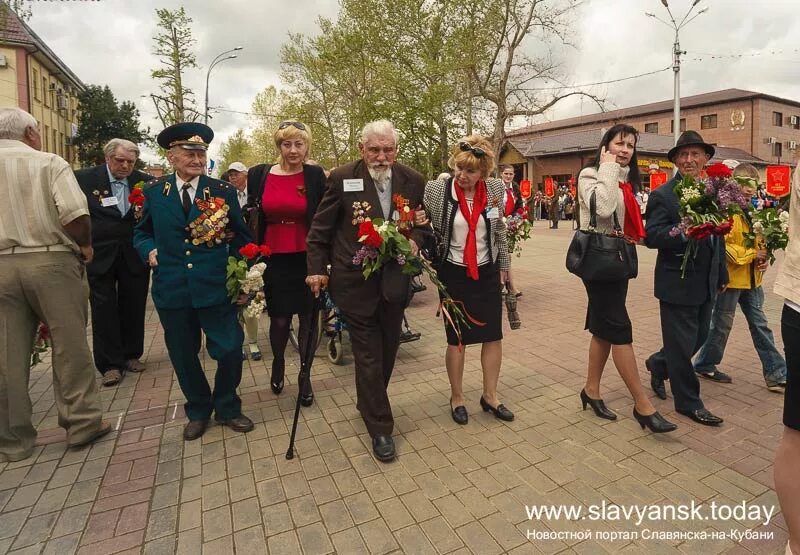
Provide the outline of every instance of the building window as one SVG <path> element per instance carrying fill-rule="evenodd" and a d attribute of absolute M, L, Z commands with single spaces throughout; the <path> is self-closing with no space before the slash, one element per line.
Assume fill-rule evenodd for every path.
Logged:
<path fill-rule="evenodd" d="M 34 100 L 41 100 L 40 88 L 39 90 L 40 83 L 39 78 L 39 74 L 38 70 L 34 68 L 32 71 L 33 92 Z"/>
<path fill-rule="evenodd" d="M 679 127 L 680 125 L 680 132 L 685 132 L 686 130 L 686 119 L 681 117 Z M 674 120 L 671 120 L 671 125 L 670 132 L 674 134 Z"/>
<path fill-rule="evenodd" d="M 773 112 L 773 125 L 778 127 L 782 127 L 783 125 L 783 114 L 780 112 Z"/>
<path fill-rule="evenodd" d="M 649 133 L 658 134 L 658 124 L 659 123 L 656 122 L 652 123 L 646 123 L 644 127 L 644 132 Z"/>
<path fill-rule="evenodd" d="M 790 122 L 790 126 L 795 129 L 800 129 L 800 116 L 796 115 L 792 115 L 794 116 L 790 116 L 789 120 Z"/>
<path fill-rule="evenodd" d="M 781 142 L 777 142 L 773 144 L 773 156 L 777 158 L 781 158 L 782 156 L 782 146 L 783 146 Z"/>
<path fill-rule="evenodd" d="M 62 152 L 61 146 L 58 141 L 58 133 L 56 129 L 53 129 L 52 131 L 53 153 L 56 154 L 61 155 L 63 151 Z"/>
<path fill-rule="evenodd" d="M 44 124 L 44 129 L 42 134 L 43 144 L 43 150 L 46 152 L 51 152 L 49 143 L 50 137 L 50 131 L 49 126 L 45 125 Z"/>
<path fill-rule="evenodd" d="M 50 107 L 50 100 L 49 95 L 48 80 L 46 77 L 42 77 L 42 85 L 43 91 L 42 91 L 44 103 L 45 107 Z"/>
<path fill-rule="evenodd" d="M 717 129 L 717 114 L 711 114 L 707 115 L 701 116 L 701 129 Z"/>

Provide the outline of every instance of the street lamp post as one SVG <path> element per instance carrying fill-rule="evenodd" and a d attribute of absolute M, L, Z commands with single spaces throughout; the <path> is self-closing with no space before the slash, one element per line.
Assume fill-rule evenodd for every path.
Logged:
<path fill-rule="evenodd" d="M 674 140 L 676 144 L 680 135 L 680 77 L 681 55 L 687 53 L 681 50 L 679 39 L 679 31 L 700 15 L 706 12 L 709 8 L 704 8 L 689 18 L 696 5 L 702 0 L 693 0 L 692 4 L 680 23 L 676 22 L 671 11 L 667 0 L 660 0 L 666 9 L 670 18 L 670 23 L 652 13 L 646 11 L 645 15 L 653 18 L 663 23 L 674 30 L 675 35 L 673 47 L 674 96 L 673 128 Z"/>
<path fill-rule="evenodd" d="M 242 50 L 244 47 L 238 46 L 234 48 L 221 53 L 214 58 L 207 71 L 205 90 L 205 99 L 204 122 L 207 126 L 208 122 L 209 102 L 209 82 L 211 71 L 217 64 L 229 59 L 234 59 L 238 56 L 230 53 Z"/>

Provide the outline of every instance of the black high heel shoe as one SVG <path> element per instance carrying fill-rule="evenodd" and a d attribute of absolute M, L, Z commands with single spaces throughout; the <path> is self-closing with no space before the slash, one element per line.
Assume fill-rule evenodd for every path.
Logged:
<path fill-rule="evenodd" d="M 602 399 L 592 399 L 586 394 L 585 389 L 581 389 L 580 396 L 582 402 L 583 410 L 586 410 L 587 405 L 591 406 L 596 416 L 605 419 L 612 420 L 612 421 L 617 419 L 617 415 L 606 407 Z"/>
<path fill-rule="evenodd" d="M 498 404 L 496 408 L 487 403 L 481 395 L 480 401 L 480 405 L 485 412 L 489 412 L 493 413 L 496 418 L 509 422 L 514 420 L 514 414 L 502 404 Z"/>
<path fill-rule="evenodd" d="M 314 394 L 309 381 L 307 384 L 304 388 L 303 386 L 303 391 L 300 396 L 300 404 L 305 407 L 309 407 L 313 404 L 314 398 Z"/>
<path fill-rule="evenodd" d="M 654 433 L 665 433 L 673 431 L 677 429 L 677 425 L 668 421 L 658 412 L 646 416 L 639 413 L 634 406 L 633 413 L 634 417 L 640 425 L 642 429 L 649 428 L 650 431 Z"/>
<path fill-rule="evenodd" d="M 278 359 L 273 359 L 272 366 L 270 384 L 271 389 L 274 394 L 280 394 L 284 387 L 284 380 L 285 362 L 281 360 L 279 363 Z"/>

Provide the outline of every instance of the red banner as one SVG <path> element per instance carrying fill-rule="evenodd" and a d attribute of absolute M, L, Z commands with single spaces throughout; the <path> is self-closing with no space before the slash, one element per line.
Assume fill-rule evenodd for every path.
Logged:
<path fill-rule="evenodd" d="M 791 190 L 790 184 L 791 168 L 788 166 L 768 166 L 766 170 L 766 176 L 767 180 L 766 187 L 766 191 L 769 195 L 780 198 L 789 194 Z"/>
<path fill-rule="evenodd" d="M 655 189 L 664 184 L 668 181 L 668 175 L 664 172 L 655 172 L 650 175 L 650 187 L 651 191 L 655 190 Z"/>
<path fill-rule="evenodd" d="M 532 195 L 532 188 L 530 180 L 525 179 L 520 182 L 520 193 L 522 198 L 528 200 Z"/>
<path fill-rule="evenodd" d="M 548 197 L 552 197 L 555 195 L 554 182 L 552 177 L 544 177 L 544 185 L 545 195 Z"/>

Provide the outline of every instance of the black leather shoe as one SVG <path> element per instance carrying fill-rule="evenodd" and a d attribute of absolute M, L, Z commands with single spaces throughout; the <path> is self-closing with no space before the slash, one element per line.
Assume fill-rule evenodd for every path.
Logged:
<path fill-rule="evenodd" d="M 372 438 L 373 451 L 376 458 L 383 462 L 387 462 L 392 461 L 395 457 L 395 448 L 393 438 L 389 435 L 378 435 Z"/>
<path fill-rule="evenodd" d="M 604 419 L 612 420 L 612 421 L 617 419 L 617 415 L 606 407 L 602 399 L 592 399 L 586 393 L 584 388 L 580 393 L 580 397 L 582 402 L 583 410 L 586 410 L 587 405 L 591 406 L 596 415 L 597 416 Z"/>
<path fill-rule="evenodd" d="M 304 388 L 303 386 L 303 391 L 300 395 L 300 404 L 305 407 L 309 407 L 313 404 L 314 398 L 314 394 L 309 382 Z"/>
<path fill-rule="evenodd" d="M 653 391 L 660 399 L 665 400 L 667 399 L 666 389 L 664 384 L 665 380 L 662 378 L 658 377 L 651 363 L 649 357 L 645 362 L 646 369 L 650 372 L 651 376 L 650 384 Z"/>
<path fill-rule="evenodd" d="M 183 432 L 183 438 L 187 441 L 195 440 L 201 437 L 206 431 L 208 424 L 208 420 L 190 420 L 186 425 Z"/>
<path fill-rule="evenodd" d="M 633 412 L 634 417 L 640 425 L 642 429 L 648 428 L 652 433 L 665 433 L 673 431 L 677 429 L 677 425 L 668 421 L 658 412 L 646 416 L 641 414 L 634 407 Z"/>
<path fill-rule="evenodd" d="M 480 405 L 485 412 L 492 412 L 496 418 L 509 422 L 514 420 L 514 414 L 502 404 L 498 404 L 498 407 L 493 407 L 486 402 L 482 396 L 480 399 Z"/>
<path fill-rule="evenodd" d="M 285 363 L 283 360 L 273 359 L 271 373 L 270 386 L 273 393 L 277 395 L 281 393 L 284 387 L 284 377 Z"/>
<path fill-rule="evenodd" d="M 723 423 L 723 419 L 714 415 L 704 408 L 691 411 L 687 411 L 677 410 L 678 413 L 688 417 L 698 423 L 709 426 L 717 426 Z"/>
<path fill-rule="evenodd" d="M 464 405 L 460 405 L 456 407 L 452 407 L 452 398 L 450 401 L 451 415 L 453 419 L 457 424 L 464 425 L 468 424 L 468 413 Z"/>
<path fill-rule="evenodd" d="M 251 352 L 250 356 L 253 361 L 259 361 L 263 358 L 261 353 L 259 349 L 258 351 L 252 352 Z"/>
<path fill-rule="evenodd" d="M 244 415 L 240 414 L 239 416 L 229 419 L 214 419 L 221 425 L 227 426 L 237 432 L 246 433 L 254 429 L 254 422 Z"/>

